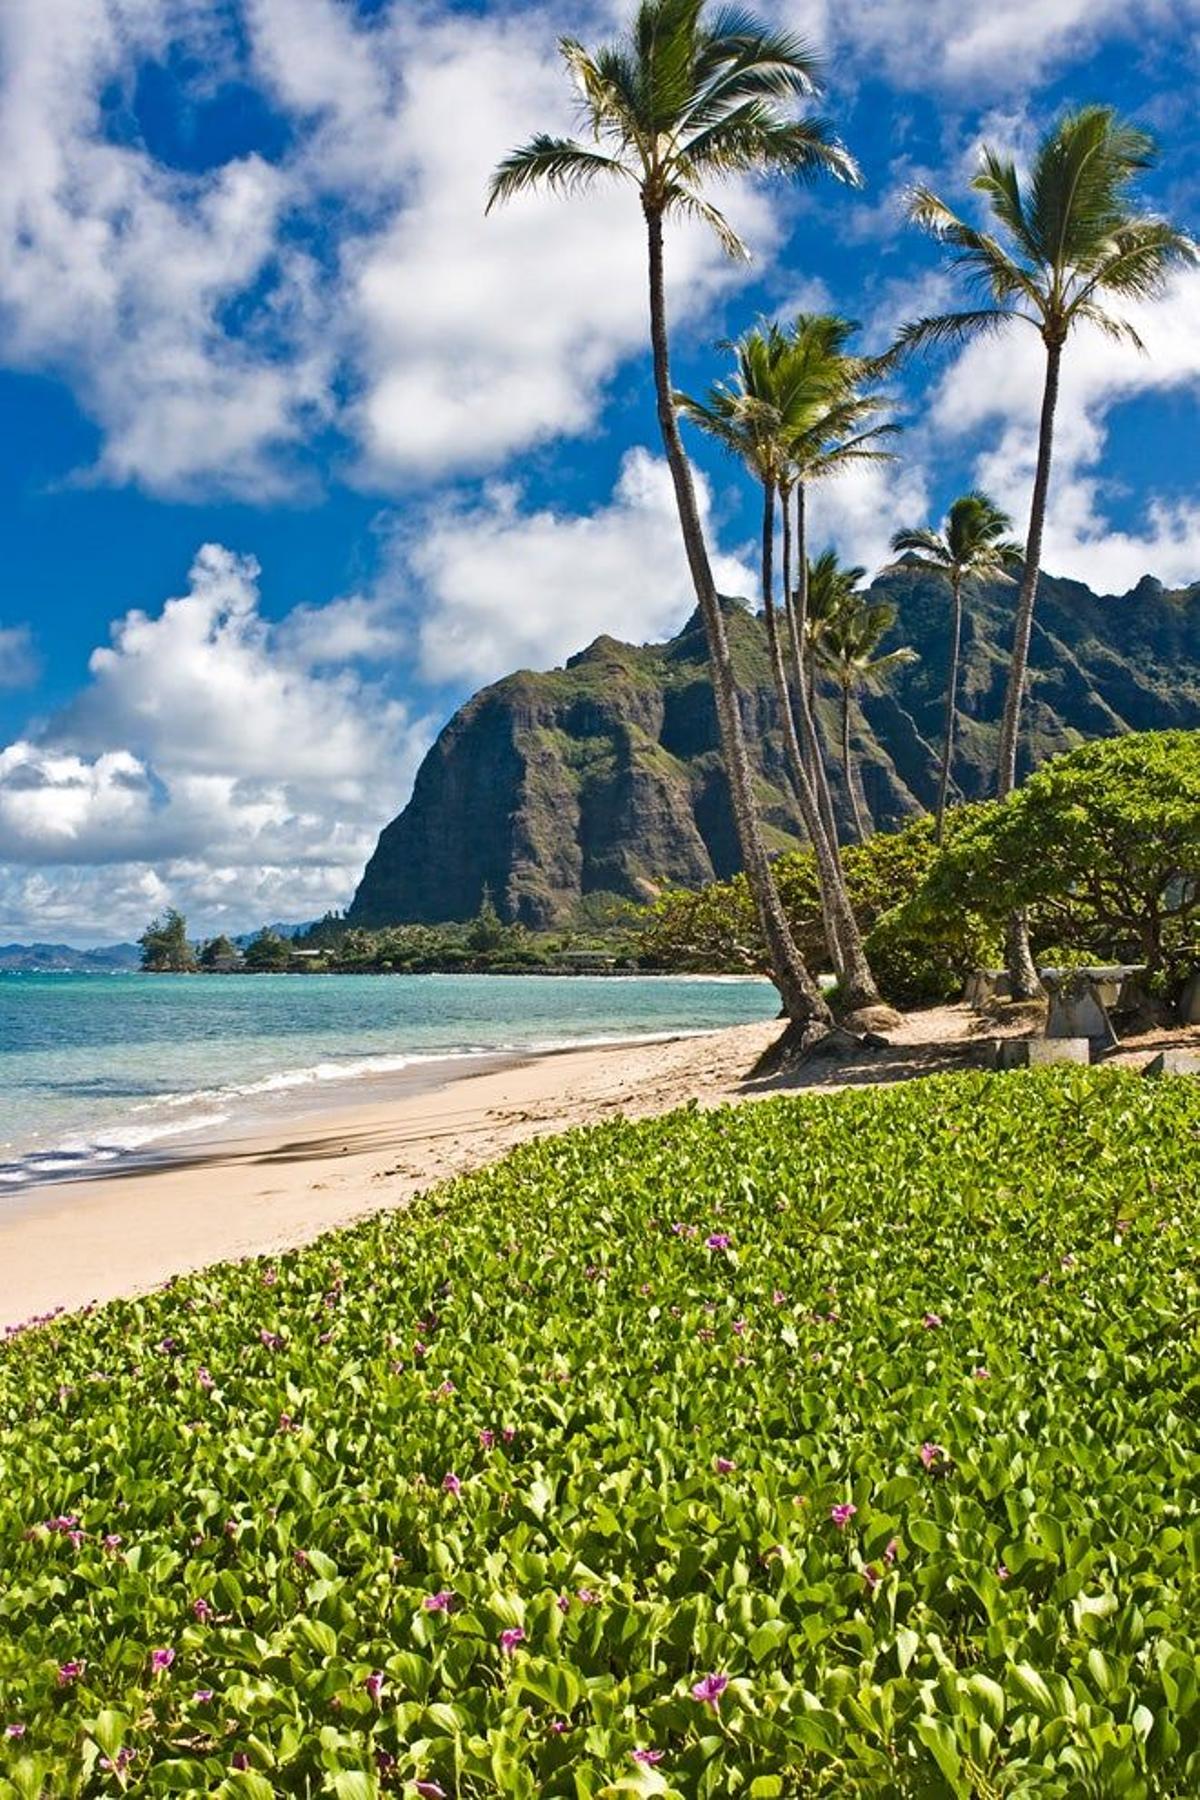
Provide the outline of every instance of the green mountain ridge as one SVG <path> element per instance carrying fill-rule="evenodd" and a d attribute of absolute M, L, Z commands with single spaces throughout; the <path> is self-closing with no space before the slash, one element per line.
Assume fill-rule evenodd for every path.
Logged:
<path fill-rule="evenodd" d="M 603 635 L 560 668 L 545 672 L 522 670 L 480 691 L 454 714 L 421 764 L 410 801 L 382 833 L 347 915 L 356 926 L 459 920 L 475 915 L 486 886 L 505 915 L 541 929 L 572 919 L 588 896 L 610 894 L 643 901 L 670 884 L 693 887 L 737 871 L 739 858 L 719 755 L 703 633 L 695 616 L 665 644 L 632 646 Z M 1044 576 L 1040 584 L 1023 752 L 1025 768 L 1088 738 L 1141 729 L 1200 726 L 1200 584 L 1172 593 L 1148 576 L 1125 596 L 1100 597 L 1080 583 Z M 944 585 L 913 568 L 878 578 L 870 592 L 899 608 L 890 642 L 911 644 L 921 660 L 897 673 L 884 692 L 862 694 L 852 709 L 852 739 L 867 809 L 876 825 L 893 828 L 934 802 L 949 632 L 949 601 Z M 1011 634 L 1013 589 L 1005 584 L 970 595 L 967 604 L 954 780 L 965 799 L 984 798 L 992 781 Z M 770 848 L 785 849 L 802 840 L 798 815 L 788 784 L 763 622 L 735 600 L 726 609 L 746 731 L 756 763 L 762 814 Z M 835 805 L 843 835 L 851 834 L 850 800 L 836 757 L 831 757 Z M 838 701 L 826 692 L 819 707 L 826 746 L 838 743 Z"/>

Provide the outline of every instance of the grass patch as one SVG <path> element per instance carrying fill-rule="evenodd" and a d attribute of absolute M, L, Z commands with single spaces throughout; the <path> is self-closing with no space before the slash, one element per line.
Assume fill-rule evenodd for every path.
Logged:
<path fill-rule="evenodd" d="M 24 1333 L 0 1355 L 0 1734 L 0 1794 L 116 1793 L 485 1796 L 1188 1796 L 1200 1791 L 1200 1519 L 1197 1220 L 1200 1085 L 1078 1072 L 945 1080 L 598 1128 L 533 1145 L 394 1214 L 277 1260 L 217 1268 L 146 1299 Z"/>

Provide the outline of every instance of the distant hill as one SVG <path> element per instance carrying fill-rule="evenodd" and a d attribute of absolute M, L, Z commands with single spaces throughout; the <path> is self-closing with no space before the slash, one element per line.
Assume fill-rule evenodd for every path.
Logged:
<path fill-rule="evenodd" d="M 559 670 L 516 673 L 475 695 L 450 720 L 420 766 L 410 803 L 382 833 L 347 916 L 357 926 L 464 919 L 476 913 L 486 884 L 502 913 L 539 928 L 566 921 L 589 894 L 649 898 L 665 884 L 694 886 L 737 869 L 739 858 L 720 761 L 703 634 L 695 617 L 666 644 L 634 647 L 603 636 Z M 1022 750 L 1025 766 L 1091 737 L 1158 727 L 1200 728 L 1200 585 L 1172 594 L 1148 577 L 1123 597 L 1099 597 L 1079 583 L 1044 577 L 1031 652 L 1031 685 Z M 944 586 L 911 568 L 877 580 L 871 594 L 896 603 L 900 614 L 891 642 L 912 644 L 921 657 L 879 694 L 863 694 L 853 710 L 853 737 L 868 806 L 877 825 L 893 827 L 934 802 L 950 608 Z M 986 796 L 993 778 L 1015 589 L 1003 585 L 968 598 L 955 780 L 966 798 Z M 780 849 L 798 842 L 799 823 L 787 781 L 762 621 L 732 600 L 725 607 L 769 844 Z M 837 744 L 837 705 L 829 694 L 820 706 L 826 744 Z M 833 793 L 843 831 L 849 833 L 849 798 L 836 768 Z"/>
<path fill-rule="evenodd" d="M 50 972 L 88 972 L 109 973 L 135 970 L 140 967 L 141 955 L 139 947 L 131 943 L 82 949 L 67 945 L 39 943 L 25 944 L 12 943 L 0 946 L 0 971 L 41 973 Z"/>

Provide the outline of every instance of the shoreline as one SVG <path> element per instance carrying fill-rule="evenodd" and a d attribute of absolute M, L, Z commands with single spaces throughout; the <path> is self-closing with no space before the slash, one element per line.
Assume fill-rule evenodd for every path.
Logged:
<path fill-rule="evenodd" d="M 621 1118 L 650 1117 L 690 1103 L 704 1107 L 753 1101 L 784 1091 L 832 1091 L 987 1066 L 990 1041 L 1029 1029 L 1019 1013 L 999 1023 L 959 1003 L 909 1015 L 883 1047 L 848 1063 L 814 1058 L 780 1076 L 756 1078 L 753 1067 L 782 1031 L 777 1019 L 707 1031 L 515 1054 L 487 1070 L 472 1065 L 416 1092 L 363 1094 L 339 1108 L 308 1111 L 294 1105 L 267 1125 L 232 1124 L 153 1163 L 27 1190 L 0 1207 L 0 1332 L 57 1309 L 70 1311 L 147 1291 L 181 1274 L 229 1260 L 283 1252 L 376 1212 L 401 1207 L 417 1192 L 496 1159 L 528 1139 Z M 1135 1069 L 1168 1044 L 1200 1047 L 1200 1028 L 1177 1028 L 1127 1040 L 1110 1060 Z"/>
<path fill-rule="evenodd" d="M 727 1099 L 731 1060 L 746 1069 L 779 1032 L 775 1022 L 488 1057 L 447 1059 L 431 1082 L 429 1064 L 418 1067 L 419 1086 L 396 1093 L 395 1077 L 361 1078 L 341 1104 L 305 1108 L 292 1093 L 286 1112 L 269 1120 L 231 1119 L 187 1144 L 176 1137 L 159 1156 L 11 1190 L 0 1202 L 0 1330 L 57 1308 L 70 1310 L 147 1290 L 181 1273 L 217 1262 L 282 1251 L 384 1208 L 400 1206 L 416 1191 L 495 1158 L 528 1137 L 614 1116 L 670 1109 L 703 1088 Z"/>

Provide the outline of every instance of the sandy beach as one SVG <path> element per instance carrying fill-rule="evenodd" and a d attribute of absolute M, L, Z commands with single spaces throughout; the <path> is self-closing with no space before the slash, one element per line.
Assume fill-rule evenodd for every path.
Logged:
<path fill-rule="evenodd" d="M 753 1065 L 779 1034 L 775 1023 L 745 1025 L 703 1035 L 544 1054 L 482 1073 L 460 1073 L 432 1091 L 308 1112 L 271 1127 L 232 1127 L 147 1167 L 42 1187 L 7 1201 L 0 1229 L 0 1328 L 59 1307 L 70 1309 L 147 1290 L 177 1274 L 219 1261 L 280 1250 L 404 1200 L 440 1179 L 484 1164 L 525 1139 L 611 1118 L 651 1116 L 693 1100 L 705 1106 L 752 1100 L 786 1088 L 858 1085 L 983 1064 L 998 1025 L 958 1005 L 913 1014 L 890 1035 L 890 1047 L 849 1064 L 813 1062 L 785 1079 L 754 1080 Z M 1146 1040 L 1121 1060 L 1142 1061 L 1154 1046 Z M 1028 1029 L 1015 1019 L 1000 1030 Z"/>

